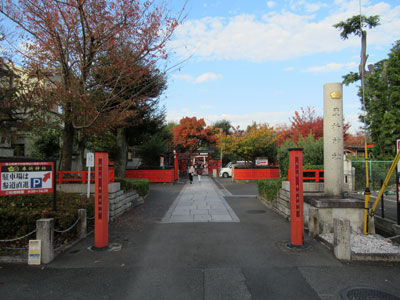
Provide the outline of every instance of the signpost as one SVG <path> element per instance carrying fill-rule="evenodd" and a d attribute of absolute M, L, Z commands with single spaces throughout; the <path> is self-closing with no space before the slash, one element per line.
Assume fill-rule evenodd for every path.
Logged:
<path fill-rule="evenodd" d="M 96 152 L 95 155 L 95 244 L 93 249 L 100 250 L 108 249 L 108 182 L 109 184 L 108 175 L 108 153 L 104 152 Z"/>
<path fill-rule="evenodd" d="M 90 192 L 91 176 L 91 168 L 93 168 L 95 166 L 94 161 L 94 153 L 89 152 L 87 153 L 86 162 L 86 166 L 88 169 L 88 177 L 87 194 L 87 198 L 91 197 L 90 196 Z"/>
<path fill-rule="evenodd" d="M 28 264 L 31 265 L 40 265 L 41 263 L 41 240 L 29 240 L 28 260 Z"/>
<path fill-rule="evenodd" d="M 290 204 L 291 226 L 291 242 L 289 245 L 290 247 L 299 248 L 304 247 L 304 218 L 303 179 L 303 148 L 295 148 L 289 149 L 290 171 L 289 177 L 290 179 Z"/>
<path fill-rule="evenodd" d="M 4 162 L 0 162 L 0 196 L 18 195 L 25 194 L 34 194 L 53 193 L 54 198 L 53 201 L 53 210 L 56 210 L 56 172 L 55 174 L 56 165 L 56 161 L 6 161 Z"/>

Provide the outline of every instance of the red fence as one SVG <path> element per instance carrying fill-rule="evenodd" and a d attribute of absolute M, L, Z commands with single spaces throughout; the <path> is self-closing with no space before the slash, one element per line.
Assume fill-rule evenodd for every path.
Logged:
<path fill-rule="evenodd" d="M 303 182 L 314 182 L 318 183 L 320 182 L 324 182 L 324 170 L 322 169 L 313 169 L 311 170 L 303 170 Z M 290 174 L 290 171 L 287 173 Z M 290 177 L 289 180 L 290 182 Z"/>
<path fill-rule="evenodd" d="M 145 178 L 149 180 L 151 182 L 173 182 L 174 180 L 174 169 L 166 169 L 162 170 L 126 170 L 125 175 L 126 178 Z"/>
<path fill-rule="evenodd" d="M 77 183 L 86 184 L 88 181 L 88 171 L 57 171 L 57 182 L 58 184 L 71 183 Z M 109 181 L 110 183 L 114 182 L 115 177 L 114 172 L 114 168 L 110 166 L 109 171 Z M 94 183 L 95 177 L 95 171 L 91 171 L 91 183 Z"/>
<path fill-rule="evenodd" d="M 279 168 L 271 168 L 249 169 L 236 169 L 235 167 L 234 172 L 234 179 L 237 180 L 256 180 L 263 179 L 280 178 Z"/>

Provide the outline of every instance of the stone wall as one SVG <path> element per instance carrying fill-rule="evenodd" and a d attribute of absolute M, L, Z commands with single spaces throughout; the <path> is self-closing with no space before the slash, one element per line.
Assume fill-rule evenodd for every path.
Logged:
<path fill-rule="evenodd" d="M 314 229 L 319 233 L 333 232 L 333 218 L 346 218 L 350 220 L 351 228 L 354 232 L 361 232 L 363 225 L 363 202 L 357 199 L 328 199 L 324 198 L 324 183 L 311 183 L 303 182 L 304 200 L 304 222 L 305 228 L 309 228 L 309 217 L 311 209 L 314 209 L 312 219 L 317 219 L 313 221 L 318 228 Z M 275 200 L 271 202 L 263 199 L 262 202 L 273 209 L 290 221 L 290 181 L 284 181 L 280 190 Z"/>
<path fill-rule="evenodd" d="M 282 181 L 282 187 L 279 192 L 275 200 L 270 203 L 266 203 L 266 201 L 262 201 L 266 204 L 271 207 L 286 218 L 290 219 L 290 181 Z M 319 197 L 323 197 L 324 187 L 323 183 L 313 183 L 303 182 L 303 188 L 304 196 Z M 307 213 L 307 219 L 308 217 L 308 211 Z"/>
<path fill-rule="evenodd" d="M 138 195 L 136 191 L 125 192 L 121 190 L 119 182 L 115 182 L 108 185 L 108 189 L 109 217 L 111 222 L 128 210 L 136 206 L 144 203 L 144 198 Z M 87 184 L 57 184 L 57 191 L 62 191 L 68 193 L 87 194 Z M 94 194 L 94 184 L 91 184 L 91 194 Z"/>
<path fill-rule="evenodd" d="M 138 195 L 136 191 L 132 191 L 124 193 L 121 189 L 112 193 L 109 193 L 109 212 L 110 220 L 112 221 L 125 212 L 131 208 L 144 203 L 144 198 Z"/>

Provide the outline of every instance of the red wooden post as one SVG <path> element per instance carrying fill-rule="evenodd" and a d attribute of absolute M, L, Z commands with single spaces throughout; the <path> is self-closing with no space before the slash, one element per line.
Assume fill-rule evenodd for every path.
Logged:
<path fill-rule="evenodd" d="M 108 186 L 109 182 L 108 177 L 108 153 L 104 152 L 96 152 L 95 155 L 95 242 L 94 249 L 100 250 L 108 248 Z"/>
<path fill-rule="evenodd" d="M 85 184 L 87 183 L 87 171 L 82 171 L 82 183 Z"/>
<path fill-rule="evenodd" d="M 304 241 L 304 222 L 303 199 L 303 148 L 294 148 L 289 150 L 290 158 L 290 172 L 289 176 L 290 180 L 290 196 L 291 218 L 291 242 L 288 246 L 297 247 L 303 247 Z"/>
<path fill-rule="evenodd" d="M 319 170 L 315 170 L 315 178 L 316 176 L 315 182 L 319 183 L 320 181 L 320 174 Z"/>

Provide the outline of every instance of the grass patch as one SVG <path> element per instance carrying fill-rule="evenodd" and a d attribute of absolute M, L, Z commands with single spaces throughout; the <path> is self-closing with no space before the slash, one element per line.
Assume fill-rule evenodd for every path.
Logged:
<path fill-rule="evenodd" d="M 60 230 L 65 230 L 75 223 L 78 217 L 77 212 L 78 209 L 86 209 L 89 218 L 94 216 L 94 198 L 81 195 L 57 192 L 57 211 L 52 211 L 53 203 L 53 194 L 17 195 L 0 197 L 0 239 L 8 240 L 23 236 L 36 229 L 36 220 L 44 218 L 54 218 L 55 222 L 55 229 Z M 70 232 L 59 234 L 55 234 L 55 244 L 58 245 L 67 243 L 77 237 L 77 225 Z M 0 243 L 0 247 L 13 248 L 20 248 L 26 247 L 29 239 L 35 239 L 35 233 L 25 239 L 13 242 Z"/>
<path fill-rule="evenodd" d="M 273 201 L 276 197 L 282 185 L 282 179 L 280 178 L 277 178 L 273 179 L 267 179 L 259 180 L 257 181 L 258 191 L 259 195 L 270 201 Z"/>

